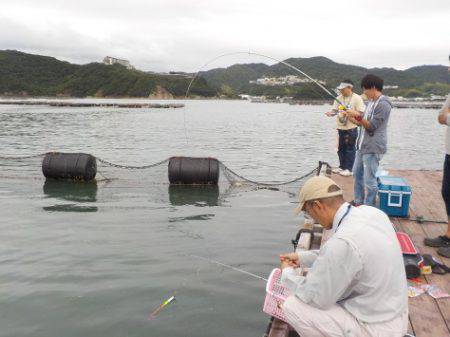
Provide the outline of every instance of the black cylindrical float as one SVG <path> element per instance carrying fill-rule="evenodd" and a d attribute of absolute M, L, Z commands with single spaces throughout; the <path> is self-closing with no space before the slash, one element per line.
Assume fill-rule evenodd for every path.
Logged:
<path fill-rule="evenodd" d="M 219 179 L 219 161 L 214 158 L 204 158 L 182 157 L 173 157 L 169 159 L 168 170 L 168 176 L 171 184 L 217 184 Z"/>
<path fill-rule="evenodd" d="M 42 164 L 42 172 L 46 178 L 80 180 L 89 181 L 94 179 L 97 171 L 96 158 L 90 154 L 80 153 L 65 153 L 54 152 L 50 153 L 47 153 L 44 158 Z"/>

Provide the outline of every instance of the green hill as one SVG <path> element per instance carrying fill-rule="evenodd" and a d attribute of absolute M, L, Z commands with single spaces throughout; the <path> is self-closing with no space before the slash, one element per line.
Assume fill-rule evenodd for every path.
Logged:
<path fill-rule="evenodd" d="M 366 68 L 358 66 L 337 63 L 325 57 L 312 57 L 310 58 L 291 58 L 284 61 L 302 70 L 315 79 L 326 81 L 327 88 L 333 88 L 343 79 L 349 78 L 354 81 L 358 92 L 361 78 L 368 73 L 376 74 L 384 79 L 385 85 L 398 86 L 398 89 L 387 89 L 386 92 L 391 95 L 400 95 L 408 97 L 433 94 L 444 95 L 450 91 L 450 81 L 447 67 L 439 65 L 427 65 L 415 67 L 404 70 L 399 70 L 391 68 Z M 307 84 L 302 84 L 291 86 L 278 86 L 274 87 L 252 84 L 249 81 L 265 77 L 279 77 L 289 75 L 297 75 L 302 77 L 299 73 L 281 63 L 270 66 L 262 64 L 242 64 L 224 68 L 214 69 L 200 73 L 206 79 L 208 83 L 219 91 L 225 87 L 231 88 L 235 93 L 256 95 L 279 96 L 287 95 L 302 98 L 324 98 L 323 94 L 315 85 Z"/>
<path fill-rule="evenodd" d="M 190 79 L 184 76 L 164 75 L 127 69 L 120 65 L 106 65 L 99 63 L 92 63 L 84 65 L 71 64 L 46 56 L 34 55 L 12 50 L 0 51 L 0 95 L 49 96 L 57 96 L 61 95 L 79 97 L 93 96 L 102 97 L 146 97 L 156 92 L 167 92 L 176 97 L 184 97 Z M 356 92 L 360 91 L 359 83 L 364 74 L 371 73 L 381 76 L 385 81 L 385 85 L 398 86 L 398 89 L 387 89 L 386 93 L 390 95 L 410 97 L 447 94 L 450 90 L 450 82 L 447 67 L 439 65 L 426 65 L 414 67 L 404 70 L 398 70 L 391 68 L 374 68 L 370 69 L 358 66 L 337 63 L 325 57 L 313 57 L 309 58 L 290 58 L 285 62 L 297 67 L 314 78 L 325 81 L 328 88 L 334 88 L 343 78 L 350 78 L 356 85 Z M 263 63 L 251 63 L 249 64 L 236 64 L 226 68 L 219 68 L 201 72 L 199 78 L 194 83 L 190 91 L 191 96 L 209 97 L 219 95 L 234 97 L 238 94 L 277 96 L 292 96 L 296 98 L 327 98 L 316 85 L 301 83 L 293 85 L 269 86 L 253 84 L 249 82 L 265 77 L 277 77 L 300 74 L 280 63 L 269 66 Z"/>
<path fill-rule="evenodd" d="M 182 76 L 170 76 L 151 74 L 136 70 L 130 70 L 120 65 L 106 65 L 99 63 L 92 63 L 84 65 L 71 64 L 46 56 L 34 55 L 12 50 L 0 51 L 0 95 L 52 96 L 61 95 L 79 97 L 93 96 L 104 97 L 146 97 L 162 88 L 177 98 L 184 96 L 190 80 Z M 204 79 L 199 78 L 194 83 L 190 91 L 191 96 L 216 96 L 216 91 L 208 85 Z"/>
<path fill-rule="evenodd" d="M 248 86 L 250 80 L 255 80 L 262 76 L 261 75 L 266 73 L 271 67 L 265 64 L 259 63 L 257 64 L 236 64 L 231 66 L 227 68 L 218 68 L 203 72 L 201 74 L 207 81 L 211 85 L 216 88 L 220 89 L 221 85 L 227 85 L 238 91 L 245 90 Z"/>

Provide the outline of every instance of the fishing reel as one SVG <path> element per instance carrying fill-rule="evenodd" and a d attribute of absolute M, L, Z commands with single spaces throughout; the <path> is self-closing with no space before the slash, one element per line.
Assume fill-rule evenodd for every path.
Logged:
<path fill-rule="evenodd" d="M 301 247 L 302 249 L 309 250 L 314 239 L 314 233 L 312 229 L 305 228 L 301 228 L 297 233 L 295 238 L 291 240 L 292 245 L 293 243 L 294 248 L 294 252 L 296 251 L 302 234 L 305 233 L 307 233 L 311 235 L 308 247 Z"/>

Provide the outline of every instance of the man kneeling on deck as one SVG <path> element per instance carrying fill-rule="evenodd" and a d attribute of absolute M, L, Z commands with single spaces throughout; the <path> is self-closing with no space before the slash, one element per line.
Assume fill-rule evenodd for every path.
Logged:
<path fill-rule="evenodd" d="M 326 229 L 331 229 L 334 233 L 320 250 L 281 254 L 282 283 L 291 290 L 291 294 L 282 306 L 288 323 L 303 337 L 324 336 L 365 336 L 398 337 L 406 335 L 408 323 L 408 307 L 407 284 L 402 255 L 395 232 L 389 219 L 382 211 L 370 206 L 354 207 L 344 201 L 341 188 L 332 180 L 321 175 L 308 180 L 300 191 L 297 213 L 303 211 Z M 306 277 L 298 276 L 294 268 L 298 266 L 310 268 Z"/>

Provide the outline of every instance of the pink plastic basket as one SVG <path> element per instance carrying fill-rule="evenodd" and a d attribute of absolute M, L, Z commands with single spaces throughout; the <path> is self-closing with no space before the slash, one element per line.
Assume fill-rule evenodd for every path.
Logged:
<path fill-rule="evenodd" d="M 281 285 L 281 269 L 277 268 L 271 272 L 266 287 L 266 295 L 263 307 L 264 312 L 283 321 L 286 321 L 284 314 L 281 308 L 281 306 L 289 295 L 288 289 Z"/>

